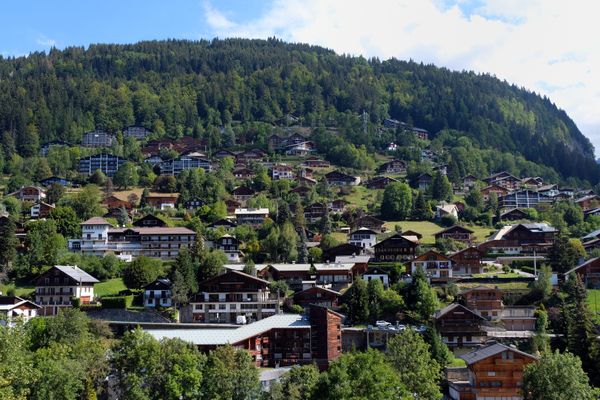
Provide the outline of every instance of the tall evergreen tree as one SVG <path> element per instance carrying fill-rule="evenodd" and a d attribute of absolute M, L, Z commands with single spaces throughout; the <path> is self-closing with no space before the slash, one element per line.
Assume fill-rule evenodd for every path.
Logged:
<path fill-rule="evenodd" d="M 14 260 L 16 256 L 16 250 L 18 243 L 18 241 L 15 235 L 16 224 L 12 216 L 8 216 L 4 217 L 0 217 L 0 272 L 5 271 Z"/>
<path fill-rule="evenodd" d="M 348 321 L 350 325 L 362 322 L 368 321 L 369 317 L 369 302 L 367 284 L 363 279 L 357 279 L 347 291 L 343 294 L 343 302 L 346 306 Z"/>
<path fill-rule="evenodd" d="M 431 189 L 431 195 L 433 199 L 441 201 L 450 201 L 452 197 L 452 186 L 447 177 L 441 171 L 437 171 L 434 175 L 432 180 Z"/>

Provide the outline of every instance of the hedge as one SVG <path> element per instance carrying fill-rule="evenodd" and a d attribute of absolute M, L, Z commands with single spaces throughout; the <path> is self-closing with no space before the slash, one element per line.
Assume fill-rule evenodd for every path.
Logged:
<path fill-rule="evenodd" d="M 101 300 L 102 308 L 115 309 L 126 309 L 132 306 L 133 299 L 134 295 L 130 295 L 126 296 L 115 296 L 103 297 Z"/>

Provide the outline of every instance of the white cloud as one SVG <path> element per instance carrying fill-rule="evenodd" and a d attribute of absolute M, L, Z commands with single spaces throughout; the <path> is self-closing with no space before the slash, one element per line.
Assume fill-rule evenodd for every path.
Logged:
<path fill-rule="evenodd" d="M 52 47 L 56 46 L 57 43 L 56 40 L 49 38 L 43 35 L 41 35 L 37 37 L 36 42 L 38 45 L 46 47 Z"/>
<path fill-rule="evenodd" d="M 341 53 L 387 58 L 412 59 L 460 70 L 466 69 L 489 73 L 547 96 L 560 107 L 565 109 L 587 136 L 600 148 L 600 50 L 598 43 L 600 30 L 593 4 L 585 0 L 573 0 L 567 4 L 559 0 L 486 0 L 474 2 L 467 0 L 382 0 L 367 2 L 360 0 L 273 0 L 269 9 L 260 17 L 250 21 L 236 22 L 228 18 L 209 3 L 205 3 L 205 17 L 214 34 L 223 37 L 241 37 L 262 38 L 277 36 L 290 41 L 322 45 Z"/>

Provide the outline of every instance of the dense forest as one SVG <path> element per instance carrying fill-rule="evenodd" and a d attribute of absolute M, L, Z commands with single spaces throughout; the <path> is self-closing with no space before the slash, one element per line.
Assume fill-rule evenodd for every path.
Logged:
<path fill-rule="evenodd" d="M 523 156 L 527 160 L 553 168 L 564 178 L 575 177 L 596 184 L 600 178 L 600 167 L 595 163 L 593 147 L 568 116 L 549 100 L 488 75 L 480 75 L 470 72 L 454 72 L 444 68 L 393 59 L 385 61 L 338 55 L 328 49 L 302 44 L 288 44 L 276 39 L 264 40 L 229 39 L 206 41 L 153 41 L 127 45 L 93 45 L 88 48 L 74 47 L 15 58 L 0 58 L 0 132 L 2 136 L 2 157 L 8 160 L 15 152 L 25 157 L 34 155 L 41 144 L 56 139 L 78 144 L 83 133 L 96 128 L 116 132 L 131 124 L 150 128 L 157 136 L 180 137 L 184 135 L 207 136 L 212 127 L 257 121 L 273 123 L 290 114 L 299 117 L 304 125 L 317 127 L 339 122 L 341 117 L 368 112 L 370 127 L 366 135 L 362 129 L 351 135 L 353 144 L 372 150 L 376 139 L 376 128 L 384 118 L 391 117 L 429 130 L 434 138 L 437 132 L 451 130 L 469 138 L 480 149 L 494 149 Z M 238 143 L 254 140 L 251 136 L 235 138 Z"/>

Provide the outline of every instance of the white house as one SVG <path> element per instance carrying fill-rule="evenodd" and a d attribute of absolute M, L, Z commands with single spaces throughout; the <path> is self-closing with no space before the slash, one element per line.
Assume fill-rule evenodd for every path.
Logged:
<path fill-rule="evenodd" d="M 172 297 L 171 280 L 164 278 L 159 278 L 155 280 L 155 281 L 144 287 L 144 307 L 148 308 L 165 307 L 172 307 Z"/>
<path fill-rule="evenodd" d="M 458 219 L 458 214 L 459 212 L 458 207 L 454 204 L 441 204 L 436 206 L 435 214 L 435 218 L 437 219 L 441 219 L 444 215 L 450 215 L 454 217 L 456 219 Z"/>
<path fill-rule="evenodd" d="M 372 280 L 380 280 L 385 288 L 389 288 L 389 274 L 385 271 L 375 267 L 376 268 L 370 268 L 364 273 L 362 277 L 366 282 L 370 282 Z"/>
<path fill-rule="evenodd" d="M 28 321 L 32 318 L 36 317 L 40 306 L 28 300 L 23 299 L 17 296 L 0 296 L 0 316 L 4 316 L 4 319 L 0 317 L 0 325 L 14 326 L 14 325 L 19 319 L 24 322 Z"/>
<path fill-rule="evenodd" d="M 349 237 L 348 243 L 365 249 L 369 249 L 373 247 L 377 241 L 377 233 L 369 228 L 362 227 L 357 230 L 351 233 Z"/>
<path fill-rule="evenodd" d="M 83 304 L 94 302 L 94 284 L 99 282 L 98 280 L 81 269 L 76 266 L 66 266 L 58 265 L 51 268 L 35 279 L 35 303 L 39 304 L 43 308 L 39 311 L 44 315 L 57 315 L 60 308 L 67 307 L 72 307 L 72 299 L 78 299 Z"/>

